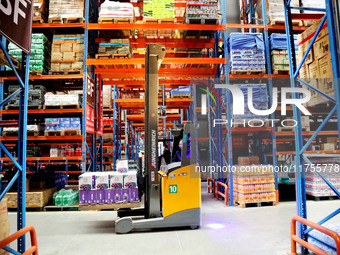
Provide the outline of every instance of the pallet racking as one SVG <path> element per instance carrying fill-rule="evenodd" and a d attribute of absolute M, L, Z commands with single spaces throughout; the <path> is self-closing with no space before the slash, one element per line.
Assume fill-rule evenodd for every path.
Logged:
<path fill-rule="evenodd" d="M 285 16 L 286 32 L 289 45 L 290 75 L 291 87 L 295 88 L 301 85 L 305 86 L 326 98 L 330 101 L 334 102 L 334 106 L 327 115 L 324 120 L 315 132 L 308 132 L 309 139 L 305 144 L 302 139 L 306 133 L 302 131 L 301 122 L 301 113 L 294 107 L 293 111 L 294 119 L 299 122 L 295 129 L 294 135 L 295 137 L 295 165 L 301 170 L 296 172 L 296 188 L 297 210 L 297 215 L 303 218 L 307 218 L 307 212 L 306 201 L 305 164 L 311 165 L 312 163 L 307 155 L 306 149 L 318 135 L 340 135 L 340 110 L 339 77 L 338 46 L 338 38 L 335 30 L 337 21 L 335 19 L 333 2 L 329 0 L 325 0 L 326 4 L 326 9 L 314 8 L 306 8 L 291 6 L 290 1 L 284 1 L 285 11 Z M 335 97 L 332 97 L 310 84 L 299 78 L 298 77 L 299 72 L 322 27 L 327 20 L 329 40 Z M 311 42 L 307 50 L 302 59 L 301 63 L 297 63 L 294 49 L 292 21 L 295 17 L 291 12 L 292 9 L 315 11 L 325 13 L 319 26 L 312 38 Z M 321 131 L 334 113 L 336 113 L 337 117 L 337 131 Z M 309 237 L 314 238 L 310 234 L 311 228 L 307 229 L 306 225 L 300 224 L 298 236 L 306 242 Z M 339 191 L 334 187 L 332 183 L 323 176 L 323 174 L 318 172 L 318 174 L 337 196 L 340 197 Z M 340 210 L 335 211 L 317 223 L 321 225 L 338 214 Z M 313 18 L 313 14 L 300 14 L 300 16 L 309 19 Z M 315 239 L 328 247 L 332 247 L 321 240 Z M 307 251 L 305 247 L 301 247 L 303 254 Z M 320 153 L 327 156 L 327 150 Z"/>

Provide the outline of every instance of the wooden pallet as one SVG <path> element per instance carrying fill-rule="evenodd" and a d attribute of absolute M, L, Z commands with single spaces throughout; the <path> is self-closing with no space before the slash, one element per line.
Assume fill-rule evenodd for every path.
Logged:
<path fill-rule="evenodd" d="M 84 18 L 80 17 L 81 18 L 51 18 L 49 19 L 49 23 L 54 24 L 72 23 L 80 23 L 84 22 Z"/>
<path fill-rule="evenodd" d="M 44 136 L 64 136 L 64 131 L 45 131 L 44 134 Z"/>
<path fill-rule="evenodd" d="M 19 109 L 19 105 L 7 105 L 5 108 L 5 110 L 17 110 Z M 28 105 L 28 109 L 42 109 L 42 105 Z"/>
<path fill-rule="evenodd" d="M 141 203 L 139 202 L 135 202 L 133 203 L 125 203 L 109 204 L 105 204 L 87 205 L 79 205 L 79 210 L 117 210 L 121 208 L 133 208 L 140 207 Z"/>
<path fill-rule="evenodd" d="M 9 67 L 10 67 L 10 66 L 2 50 L 0 50 L 0 65 L 5 65 Z M 16 69 L 20 69 L 21 68 L 21 64 L 20 61 L 10 55 L 9 56 L 13 64 Z"/>
<path fill-rule="evenodd" d="M 256 202 L 252 202 L 248 203 L 236 201 L 235 204 L 239 206 L 238 207 L 242 208 L 251 207 L 259 207 L 268 205 L 271 206 L 276 206 L 277 204 L 277 202 L 275 201 L 268 201 Z"/>
<path fill-rule="evenodd" d="M 52 198 L 53 194 L 56 190 L 56 188 L 48 188 L 40 190 L 26 192 L 26 207 L 29 208 L 35 208 L 39 209 L 43 208 L 43 206 L 47 205 Z M 8 208 L 17 208 L 17 192 L 8 192 L 5 196 L 5 198 L 8 198 Z"/>
<path fill-rule="evenodd" d="M 46 23 L 46 20 L 44 18 L 40 17 L 33 17 L 33 24 L 39 24 Z"/>
<path fill-rule="evenodd" d="M 2 134 L 3 137 L 11 137 L 11 136 L 13 137 L 18 136 L 18 132 L 16 131 L 3 131 Z M 27 131 L 27 136 L 39 136 L 39 131 Z"/>
<path fill-rule="evenodd" d="M 71 104 L 69 105 L 45 105 L 44 104 L 43 109 L 77 109 L 81 108 L 80 104 Z"/>
<path fill-rule="evenodd" d="M 277 131 L 280 132 L 294 132 L 294 127 L 277 127 Z M 310 128 L 308 127 L 302 127 L 302 131 L 310 131 Z"/>
<path fill-rule="evenodd" d="M 218 25 L 220 24 L 220 20 L 218 19 L 209 19 L 193 18 L 186 18 L 186 23 L 189 24 L 205 24 L 214 25 Z"/>
<path fill-rule="evenodd" d="M 79 207 L 79 202 L 76 202 L 74 205 L 70 206 L 60 206 L 50 205 L 44 206 L 44 211 L 74 211 L 74 210 L 78 211 Z"/>
<path fill-rule="evenodd" d="M 160 30 L 154 29 L 156 30 L 150 29 L 144 31 L 144 36 L 148 38 L 172 38 L 174 35 L 174 30 L 172 29 L 164 29 Z M 145 18 L 143 21 L 144 24 L 174 24 L 178 21 L 176 19 L 172 18 L 163 19 Z"/>
<path fill-rule="evenodd" d="M 32 75 L 35 75 L 40 76 L 44 74 L 44 71 L 40 70 L 34 70 L 30 71 L 31 76 Z"/>
<path fill-rule="evenodd" d="M 273 70 L 272 73 L 275 74 L 280 75 L 278 74 L 287 75 L 289 74 L 289 70 L 283 70 L 275 69 L 277 70 Z"/>
<path fill-rule="evenodd" d="M 312 199 L 316 201 L 327 200 L 333 200 L 337 199 L 337 196 L 336 195 L 332 196 L 315 196 L 311 194 L 307 194 L 307 196 L 312 198 Z"/>
<path fill-rule="evenodd" d="M 64 133 L 65 136 L 69 136 L 74 135 L 78 136 L 81 135 L 81 130 L 65 130 Z"/>
<path fill-rule="evenodd" d="M 266 70 L 264 69 L 261 69 L 257 70 L 231 70 L 231 74 L 237 74 L 235 75 L 240 74 L 248 75 L 255 74 L 265 74 L 266 72 Z"/>
<path fill-rule="evenodd" d="M 78 69 L 80 70 L 73 70 L 57 71 L 49 71 L 49 75 L 63 75 L 78 74 L 82 74 L 83 70 L 81 69 L 82 70 Z"/>
<path fill-rule="evenodd" d="M 126 53 L 124 54 L 96 54 L 96 59 L 105 59 L 120 58 L 128 58 L 132 57 L 130 55 L 130 53 Z"/>
<path fill-rule="evenodd" d="M 285 20 L 273 20 L 269 22 L 269 25 L 281 25 L 279 26 L 285 25 Z M 292 22 L 293 26 L 303 26 L 303 22 L 298 20 L 293 20 Z"/>
<path fill-rule="evenodd" d="M 133 23 L 133 18 L 98 18 L 98 23 L 103 24 L 107 23 L 108 24 L 119 24 L 126 23 L 130 24 Z"/>

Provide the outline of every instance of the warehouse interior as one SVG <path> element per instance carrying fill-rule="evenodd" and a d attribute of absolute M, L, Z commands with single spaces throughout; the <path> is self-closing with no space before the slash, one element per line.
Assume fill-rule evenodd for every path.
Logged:
<path fill-rule="evenodd" d="M 339 45 L 339 2 L 335 0 L 123 0 L 14 0 L 0 5 L 0 255 L 15 254 L 131 254 L 136 253 L 157 254 L 211 254 L 218 251 L 227 254 L 340 254 L 339 202 L 340 176 L 339 136 L 340 132 Z"/>

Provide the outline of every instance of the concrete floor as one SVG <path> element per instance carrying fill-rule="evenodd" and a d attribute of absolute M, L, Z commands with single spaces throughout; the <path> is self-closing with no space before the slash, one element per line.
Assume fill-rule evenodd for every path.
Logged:
<path fill-rule="evenodd" d="M 36 228 L 38 237 L 39 253 L 43 255 L 77 255 L 98 254 L 102 255 L 111 254 L 127 255 L 132 254 L 150 254 L 175 255 L 179 254 L 192 255 L 228 254 L 233 255 L 242 254 L 281 255 L 289 253 L 290 247 L 289 231 L 291 218 L 295 213 L 295 202 L 285 202 L 275 206 L 246 208 L 230 207 L 225 207 L 223 202 L 212 198 L 212 194 L 207 194 L 203 187 L 202 196 L 202 208 L 203 226 L 197 230 L 178 230 L 136 233 L 117 235 L 114 231 L 114 219 L 116 219 L 116 212 L 107 211 L 99 212 L 27 212 L 27 225 L 32 225 Z M 339 200 L 334 201 L 308 202 L 308 219 L 316 221 L 339 207 Z M 15 231 L 16 213 L 10 213 L 11 227 L 11 234 Z"/>

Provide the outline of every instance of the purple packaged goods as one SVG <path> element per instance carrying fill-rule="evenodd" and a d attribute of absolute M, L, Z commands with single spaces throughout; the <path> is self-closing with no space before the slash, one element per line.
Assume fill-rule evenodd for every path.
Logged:
<path fill-rule="evenodd" d="M 138 188 L 130 188 L 130 202 L 138 202 L 139 200 Z"/>
<path fill-rule="evenodd" d="M 112 190 L 111 191 L 111 192 L 113 203 L 118 203 L 122 202 L 122 189 L 114 189 Z"/>
<path fill-rule="evenodd" d="M 130 202 L 130 190 L 129 188 L 126 188 L 121 190 L 122 192 L 122 202 L 126 203 Z"/>
<path fill-rule="evenodd" d="M 90 190 L 89 193 L 89 204 L 97 204 L 97 191 L 95 190 Z"/>
<path fill-rule="evenodd" d="M 97 199 L 97 203 L 103 204 L 108 202 L 107 199 L 108 198 L 104 199 L 108 196 L 106 194 L 109 187 L 109 173 L 99 172 L 101 173 L 96 173 L 95 179 L 96 177 L 96 183 Z"/>
<path fill-rule="evenodd" d="M 83 205 L 91 203 L 90 202 L 90 194 L 89 194 L 92 188 L 93 178 L 92 179 L 92 174 L 88 173 L 85 173 L 79 176 L 79 204 Z"/>

